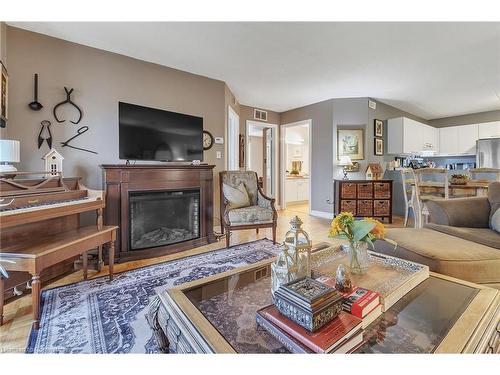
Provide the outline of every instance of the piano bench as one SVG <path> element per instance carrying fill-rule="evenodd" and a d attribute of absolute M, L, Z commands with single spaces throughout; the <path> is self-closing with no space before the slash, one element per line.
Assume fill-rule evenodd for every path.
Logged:
<path fill-rule="evenodd" d="M 22 271 L 31 273 L 33 313 L 33 325 L 35 329 L 39 329 L 40 317 L 40 296 L 41 290 L 40 275 L 43 270 L 60 262 L 78 255 L 83 255 L 84 263 L 84 278 L 86 278 L 87 266 L 85 260 L 87 256 L 87 251 L 102 245 L 109 244 L 109 281 L 113 280 L 113 272 L 117 226 L 104 226 L 100 229 L 94 225 L 79 228 L 40 238 L 34 238 L 1 248 L 0 259 L 14 262 L 15 263 L 6 262 L 1 264 L 8 271 Z M 4 289 L 4 279 L 0 276 L 0 325 L 3 325 Z"/>

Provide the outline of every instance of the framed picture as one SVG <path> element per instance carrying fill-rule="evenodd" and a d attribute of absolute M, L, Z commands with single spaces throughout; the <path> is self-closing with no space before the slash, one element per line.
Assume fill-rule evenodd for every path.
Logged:
<path fill-rule="evenodd" d="M 239 137 L 239 166 L 240 168 L 244 168 L 245 166 L 245 139 L 244 135 L 240 134 Z"/>
<path fill-rule="evenodd" d="M 383 121 L 381 120 L 375 119 L 374 122 L 374 133 L 375 137 L 383 137 Z"/>
<path fill-rule="evenodd" d="M 364 160 L 364 129 L 339 129 L 337 132 L 337 138 L 338 142 L 337 149 L 338 159 L 339 161 L 341 156 L 350 156 L 351 160 Z"/>
<path fill-rule="evenodd" d="M 7 71 L 5 67 L 0 60 L 0 127 L 6 127 L 6 122 L 8 118 L 8 76 Z"/>
<path fill-rule="evenodd" d="M 346 172 L 359 172 L 360 168 L 360 166 L 359 162 L 353 161 L 351 166 L 347 166 L 344 168 L 348 171 Z"/>
<path fill-rule="evenodd" d="M 384 146 L 383 139 L 381 138 L 375 138 L 374 141 L 374 154 L 378 156 L 380 156 L 384 155 Z"/>

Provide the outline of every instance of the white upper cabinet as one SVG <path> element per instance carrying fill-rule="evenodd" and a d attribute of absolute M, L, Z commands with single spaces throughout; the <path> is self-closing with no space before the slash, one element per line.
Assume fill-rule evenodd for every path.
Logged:
<path fill-rule="evenodd" d="M 456 126 L 441 128 L 439 130 L 439 155 L 474 155 L 476 151 L 476 141 L 478 138 L 478 124 L 473 124 L 471 125 Z"/>
<path fill-rule="evenodd" d="M 497 121 L 493 122 L 483 123 L 479 124 L 479 139 L 488 138 L 495 138 L 500 137 L 500 121 Z"/>
<path fill-rule="evenodd" d="M 436 128 L 428 125 L 422 124 L 419 123 L 422 128 L 423 134 L 423 150 L 426 151 L 432 151 L 436 153 L 439 151 L 439 129 Z"/>
<path fill-rule="evenodd" d="M 440 136 L 439 137 L 439 153 L 443 155 L 458 155 L 458 143 L 459 145 L 458 137 L 459 131 L 458 127 L 447 127 L 439 129 Z"/>
<path fill-rule="evenodd" d="M 439 133 L 438 129 L 405 117 L 401 117 L 388 120 L 388 154 L 419 154 L 425 151 L 430 151 L 437 152 L 439 148 Z"/>
<path fill-rule="evenodd" d="M 468 125 L 458 126 L 458 150 L 459 154 L 470 155 L 476 155 L 476 142 L 478 138 L 478 131 L 479 125 L 475 124 Z"/>

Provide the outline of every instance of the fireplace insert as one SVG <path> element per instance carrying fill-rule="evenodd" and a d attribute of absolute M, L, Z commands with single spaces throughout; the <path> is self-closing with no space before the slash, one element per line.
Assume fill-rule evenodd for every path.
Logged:
<path fill-rule="evenodd" d="M 130 251 L 169 245 L 195 239 L 200 237 L 200 190 L 188 190 L 139 191 L 129 191 L 129 216 L 130 222 L 129 227 Z"/>

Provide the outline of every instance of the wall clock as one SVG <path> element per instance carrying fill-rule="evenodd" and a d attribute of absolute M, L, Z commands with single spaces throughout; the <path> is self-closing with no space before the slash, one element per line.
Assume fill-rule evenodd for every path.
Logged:
<path fill-rule="evenodd" d="M 208 150 L 213 147 L 214 142 L 214 138 L 210 132 L 205 130 L 203 130 L 203 148 L 204 150 Z"/>

